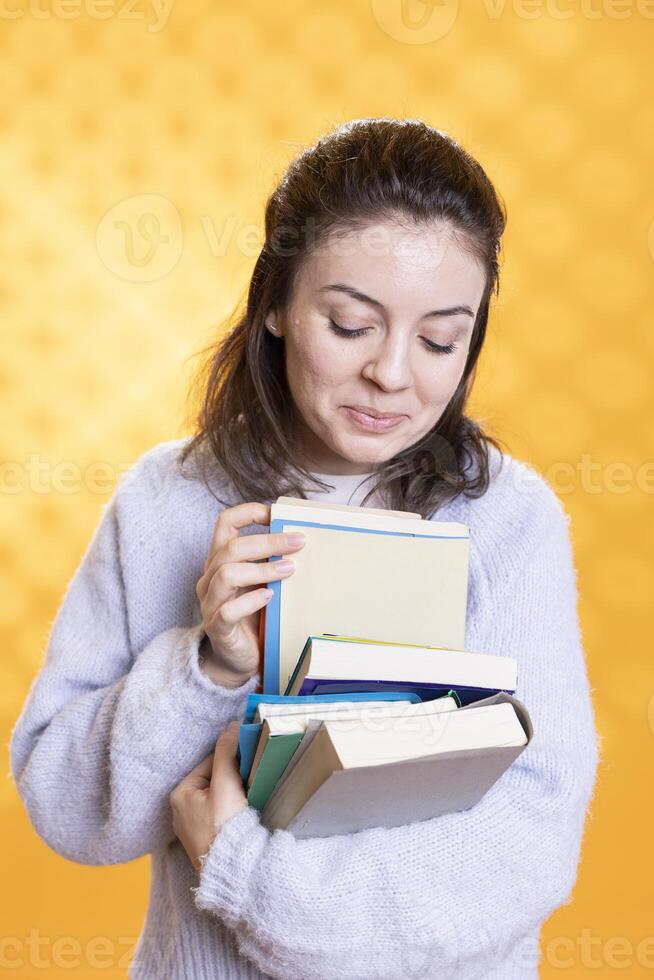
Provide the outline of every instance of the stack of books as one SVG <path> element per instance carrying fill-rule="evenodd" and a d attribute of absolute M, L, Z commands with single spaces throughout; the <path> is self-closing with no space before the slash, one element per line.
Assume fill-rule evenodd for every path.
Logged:
<path fill-rule="evenodd" d="M 271 829 L 285 828 L 299 838 L 353 832 L 375 826 L 391 827 L 467 808 L 477 803 L 531 741 L 533 730 L 527 709 L 516 697 L 517 665 L 511 657 L 465 650 L 469 531 L 462 523 L 425 521 L 417 514 L 280 497 L 271 509 L 271 533 L 301 528 L 308 541 L 292 555 L 296 570 L 290 578 L 269 583 L 274 595 L 260 619 L 261 691 L 249 697 L 240 732 L 238 760 L 249 804 L 260 811 L 262 823 Z"/>

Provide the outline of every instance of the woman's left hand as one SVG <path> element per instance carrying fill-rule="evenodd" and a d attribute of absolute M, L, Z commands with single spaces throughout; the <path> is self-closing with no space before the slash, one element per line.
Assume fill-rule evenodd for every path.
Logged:
<path fill-rule="evenodd" d="M 205 855 L 218 832 L 228 819 L 248 805 L 236 757 L 239 729 L 239 721 L 233 721 L 218 738 L 213 755 L 208 756 L 197 766 L 174 788 L 169 797 L 173 818 L 173 828 L 196 870 L 200 870 L 200 856 Z"/>

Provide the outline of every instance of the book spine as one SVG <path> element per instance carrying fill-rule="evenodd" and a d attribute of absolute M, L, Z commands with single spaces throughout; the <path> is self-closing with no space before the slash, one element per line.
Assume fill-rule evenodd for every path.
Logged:
<path fill-rule="evenodd" d="M 280 605 L 282 581 L 274 580 L 267 584 L 274 594 L 266 607 L 266 614 L 264 618 L 264 643 L 262 683 L 263 693 L 272 694 L 279 694 L 279 652 Z M 270 533 L 282 533 L 283 524 L 280 520 L 272 519 L 270 526 Z M 271 560 L 279 560 L 281 555 L 271 556 Z"/>
<path fill-rule="evenodd" d="M 379 693 L 355 692 L 350 692 L 344 698 L 339 695 L 322 694 L 314 696 L 299 696 L 269 695 L 252 692 L 248 696 L 243 723 L 252 723 L 258 706 L 262 703 L 271 704 L 290 704 L 305 703 L 327 704 L 337 701 L 345 700 L 354 702 L 372 700 L 398 701 L 407 700 L 413 703 L 418 703 L 421 699 L 411 692 L 388 691 Z"/>
<path fill-rule="evenodd" d="M 265 663 L 265 629 L 266 613 L 267 605 L 261 609 L 260 614 L 258 639 L 259 661 L 258 669 L 260 676 L 260 681 L 256 691 L 262 694 L 264 685 Z"/>

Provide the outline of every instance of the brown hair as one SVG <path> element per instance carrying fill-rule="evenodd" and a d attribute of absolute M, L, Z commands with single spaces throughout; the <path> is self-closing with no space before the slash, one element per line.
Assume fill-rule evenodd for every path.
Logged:
<path fill-rule="evenodd" d="M 283 340 L 273 337 L 263 324 L 268 311 L 286 306 L 301 262 L 313 242 L 319 245 L 328 234 L 382 220 L 412 220 L 417 223 L 444 222 L 486 270 L 486 283 L 473 331 L 466 365 L 455 393 L 432 430 L 415 443 L 375 468 L 375 482 L 365 499 L 377 490 L 386 507 L 429 515 L 458 493 L 480 497 L 489 485 L 489 444 L 501 452 L 500 443 L 464 413 L 486 332 L 491 295 L 498 293 L 500 240 L 506 224 L 506 211 L 482 167 L 452 138 L 420 121 L 377 118 L 353 120 L 338 126 L 294 159 L 268 200 L 265 212 L 265 240 L 251 277 L 245 310 L 237 309 L 227 321 L 234 320 L 223 339 L 203 352 L 210 354 L 196 381 L 202 399 L 193 434 L 179 459 L 203 447 L 213 470 L 217 462 L 243 500 L 272 501 L 282 494 L 304 497 L 305 484 L 326 488 L 300 464 L 294 404 L 286 380 Z"/>

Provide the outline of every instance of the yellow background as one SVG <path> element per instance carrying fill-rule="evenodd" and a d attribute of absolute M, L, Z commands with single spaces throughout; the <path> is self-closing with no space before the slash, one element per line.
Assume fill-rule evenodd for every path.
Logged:
<path fill-rule="evenodd" d="M 51 620 L 119 473 L 150 445 L 185 434 L 186 391 L 203 349 L 242 294 L 257 253 L 264 200 L 291 157 L 335 123 L 358 116 L 414 116 L 449 132 L 480 159 L 509 206 L 502 294 L 494 311 L 472 411 L 550 481 L 572 516 L 582 626 L 604 755 L 573 901 L 553 914 L 543 931 L 543 976 L 650 976 L 654 965 L 651 876 L 653 716 L 649 609 L 653 582 L 652 308 L 654 115 L 652 62 L 654 10 L 645 0 L 442 1 L 302 2 L 223 4 L 175 0 L 167 18 L 145 3 L 5 0 L 0 17 L 0 315 L 5 353 L 0 366 L 3 415 L 1 727 L 6 772 L 9 733 L 42 659 Z M 106 869 L 77 866 L 54 854 L 34 835 L 8 775 L 1 783 L 2 934 L 7 967 L 19 957 L 25 965 L 6 973 L 17 977 L 117 977 L 139 932 L 147 898 L 148 859 Z M 91 968 L 92 953 L 110 968 Z"/>

